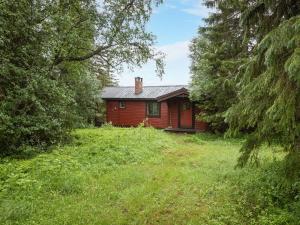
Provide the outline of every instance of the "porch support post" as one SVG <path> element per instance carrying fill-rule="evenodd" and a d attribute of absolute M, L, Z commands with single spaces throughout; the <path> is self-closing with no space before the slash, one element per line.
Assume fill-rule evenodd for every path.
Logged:
<path fill-rule="evenodd" d="M 177 102 L 178 106 L 178 128 L 182 127 L 180 125 L 180 119 L 181 121 L 180 114 L 180 101 Z"/>
<path fill-rule="evenodd" d="M 172 121 L 171 115 L 170 106 L 170 102 L 169 101 L 165 101 L 167 102 L 167 114 L 168 124 L 168 128 L 172 127 L 172 122 L 171 119 Z"/>
<path fill-rule="evenodd" d="M 195 104 L 196 103 L 192 102 L 192 129 L 195 129 Z"/>

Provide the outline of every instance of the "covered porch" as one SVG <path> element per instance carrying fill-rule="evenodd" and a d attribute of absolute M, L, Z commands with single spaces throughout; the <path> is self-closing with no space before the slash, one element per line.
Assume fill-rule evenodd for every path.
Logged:
<path fill-rule="evenodd" d="M 206 123 L 196 120 L 196 114 L 201 111 L 196 107 L 195 103 L 190 101 L 189 96 L 187 89 L 183 88 L 177 91 L 161 97 L 158 101 L 162 102 L 163 101 L 167 103 L 168 109 L 168 126 L 163 130 L 171 132 L 178 132 L 193 133 L 201 131 L 205 131 L 207 127 Z"/>

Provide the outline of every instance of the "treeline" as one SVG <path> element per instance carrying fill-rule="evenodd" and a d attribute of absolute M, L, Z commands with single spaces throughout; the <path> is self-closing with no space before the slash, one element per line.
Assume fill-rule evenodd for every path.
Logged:
<path fill-rule="evenodd" d="M 154 59 L 157 64 L 157 71 L 160 75 L 163 71 L 161 55 L 152 48 L 155 36 L 145 31 L 145 24 L 149 19 L 153 8 L 162 2 L 158 0 L 132 0 L 128 1 L 110 0 L 101 1 L 91 0 L 21 0 L 15 1 L 5 0 L 0 2 L 0 155 L 15 153 L 27 145 L 43 147 L 65 140 L 72 129 L 79 126 L 84 126 L 95 118 L 96 113 L 101 113 L 100 91 L 103 86 L 115 82 L 111 74 L 116 71 L 120 71 L 124 64 L 130 66 L 143 64 L 150 59 Z"/>
<path fill-rule="evenodd" d="M 238 165 L 243 166 L 247 161 L 256 159 L 260 145 L 267 143 L 280 143 L 288 152 L 287 161 L 294 175 L 300 176 L 300 100 L 299 96 L 300 74 L 300 2 L 296 0 L 251 0 L 247 1 L 241 0 L 205 0 L 205 5 L 214 11 L 205 20 L 205 26 L 199 28 L 198 36 L 193 40 L 191 47 L 192 95 L 193 99 L 199 101 L 199 106 L 205 110 L 200 116 L 211 124 L 211 129 L 217 132 L 224 132 L 228 135 L 236 135 L 243 131 L 249 134 L 247 140 L 242 149 L 242 153 Z"/>

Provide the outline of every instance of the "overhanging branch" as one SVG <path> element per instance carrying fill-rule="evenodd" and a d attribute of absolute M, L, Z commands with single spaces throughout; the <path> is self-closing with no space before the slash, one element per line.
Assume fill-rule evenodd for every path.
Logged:
<path fill-rule="evenodd" d="M 122 27 L 125 20 L 125 18 L 124 13 L 134 7 L 134 4 L 136 0 L 131 0 L 131 1 L 127 3 L 125 7 L 121 10 L 120 14 L 115 18 L 116 24 L 117 24 L 109 41 L 108 40 L 108 44 L 104 46 L 98 46 L 95 50 L 88 53 L 84 55 L 80 56 L 68 56 L 64 57 L 56 56 L 54 61 L 54 65 L 57 65 L 65 61 L 69 61 L 67 62 L 74 61 L 83 61 L 88 59 L 91 58 L 96 55 L 100 55 L 101 53 L 102 52 L 116 45 L 113 44 L 117 35 L 121 30 Z M 115 24 L 114 22 L 111 24 Z"/>

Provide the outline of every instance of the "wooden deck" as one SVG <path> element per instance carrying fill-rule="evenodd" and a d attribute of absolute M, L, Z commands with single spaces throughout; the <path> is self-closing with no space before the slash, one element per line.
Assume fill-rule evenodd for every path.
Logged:
<path fill-rule="evenodd" d="M 195 129 L 179 128 L 166 128 L 163 130 L 168 132 L 183 133 L 195 133 L 198 131 Z"/>

